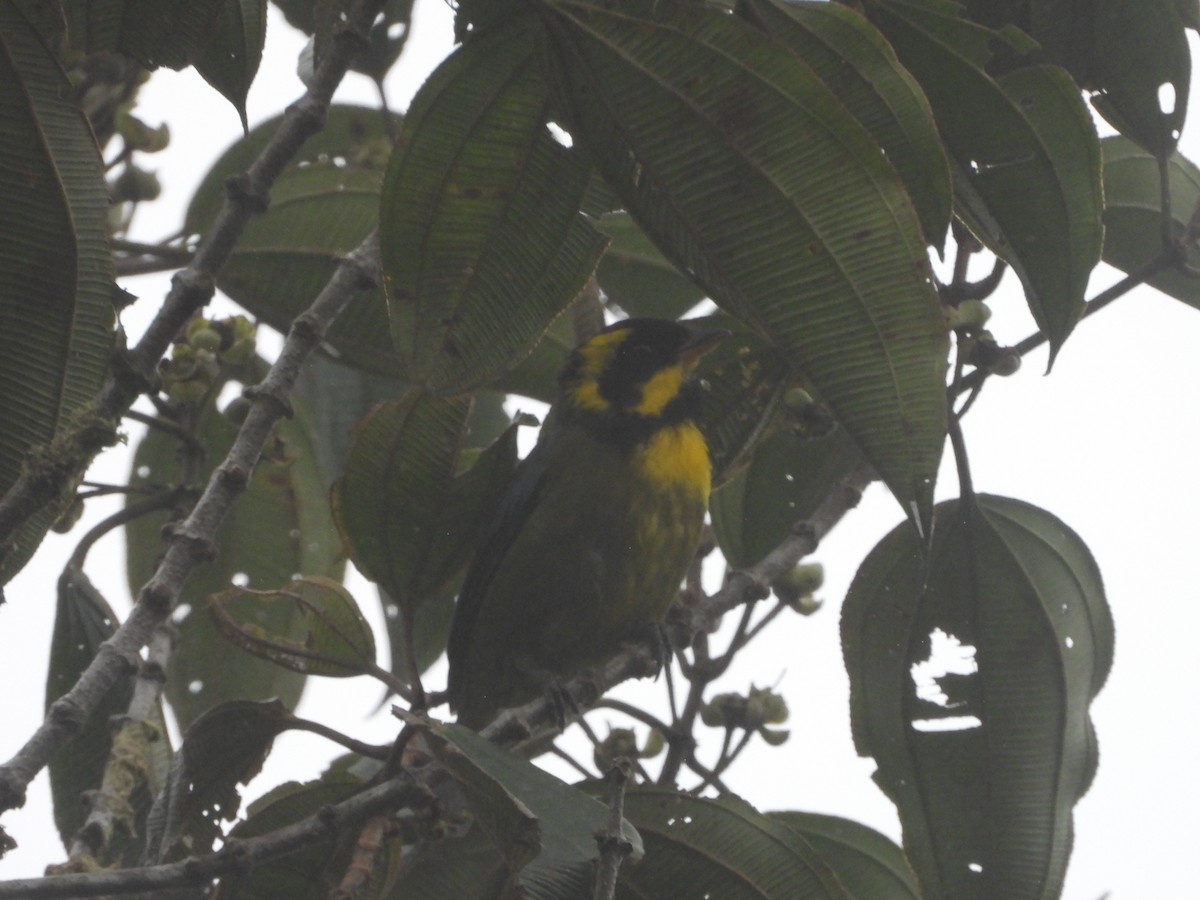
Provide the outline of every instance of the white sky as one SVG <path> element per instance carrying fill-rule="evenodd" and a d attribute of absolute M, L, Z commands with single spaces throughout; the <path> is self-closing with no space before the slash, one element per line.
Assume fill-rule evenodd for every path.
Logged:
<path fill-rule="evenodd" d="M 1100 563 L 1117 627 L 1116 661 L 1107 685 L 1093 706 L 1102 762 L 1093 788 L 1076 807 L 1076 845 L 1064 895 L 1069 900 L 1096 900 L 1108 890 L 1116 900 L 1177 896 L 1195 884 L 1193 835 L 1200 833 L 1200 780 L 1194 764 L 1200 724 L 1194 686 L 1200 679 L 1200 584 L 1193 555 L 1200 533 L 1200 406 L 1194 398 L 1200 379 L 1196 310 L 1142 288 L 1080 325 L 1046 378 L 1044 351 L 1031 355 L 1015 378 L 991 380 L 965 424 L 977 489 L 1017 497 L 1053 511 L 1084 538 Z M 813 617 L 786 616 L 717 686 L 718 691 L 775 684 L 790 703 L 792 739 L 778 750 L 756 741 L 727 775 L 727 783 L 761 809 L 803 809 L 853 817 L 898 838 L 898 822 L 890 804 L 869 779 L 874 763 L 855 757 L 849 734 L 847 687 L 838 638 L 838 608 L 856 568 L 871 546 L 900 519 L 900 509 L 881 487 L 875 485 L 815 555 L 826 567 L 825 608 Z M 134 238 L 152 241 L 176 230 L 191 192 L 216 156 L 241 134 L 235 111 L 193 73 L 160 72 L 142 91 L 137 113 L 151 125 L 169 121 L 172 147 L 142 163 L 160 173 L 164 196 L 139 211 Z M 89 501 L 86 518 L 68 537 L 50 535 L 35 560 L 7 589 L 8 604 L 0 608 L 0 668 L 8 685 L 0 758 L 8 758 L 39 722 L 57 573 L 82 532 L 117 508 L 115 501 Z M 381 693 L 370 680 L 313 679 L 299 711 L 366 740 L 385 741 L 394 734 L 394 719 L 372 714 Z M 52 823 L 46 773 L 32 784 L 26 807 L 1 818 L 21 846 L 0 863 L 0 879 L 35 875 L 64 856 Z M 438 0 L 421 0 L 406 56 L 387 81 L 391 105 L 403 111 L 425 75 L 450 49 L 451 10 Z M 248 104 L 251 125 L 272 115 L 301 93 L 294 62 L 301 43 L 272 6 L 267 52 Z M 266 768 L 245 792 L 253 798 L 283 780 L 313 778 L 338 749 L 312 736 L 284 736 Z M 108 536 L 92 551 L 88 572 L 119 612 L 128 609 L 121 537 Z M 1033 329 L 1010 275 L 990 326 L 1002 343 L 1014 343 Z M 144 324 L 168 289 L 168 275 L 128 279 L 125 286 L 143 298 L 123 319 L 132 333 Z M 96 463 L 90 478 L 117 483 L 127 477 L 128 451 L 118 447 Z M 351 75 L 336 99 L 372 103 L 376 93 L 367 79 Z M 624 697 L 661 693 L 661 686 L 642 682 L 621 687 Z M 939 499 L 956 494 L 953 468 L 942 468 Z M 1200 160 L 1194 121 L 1182 144 L 1186 155 Z M 1088 296 L 1117 280 L 1111 270 L 1096 273 Z M 357 582 L 363 609 L 380 628 L 369 591 Z M 428 678 L 440 687 L 445 669 L 439 665 Z"/>

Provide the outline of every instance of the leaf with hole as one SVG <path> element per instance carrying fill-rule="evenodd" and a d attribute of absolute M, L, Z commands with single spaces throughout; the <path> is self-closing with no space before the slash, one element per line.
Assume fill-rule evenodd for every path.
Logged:
<path fill-rule="evenodd" d="M 934 544 L 927 560 L 909 529 L 900 526 L 883 539 L 861 565 L 844 604 L 841 627 L 843 650 L 851 684 L 851 719 L 857 752 L 877 761 L 875 780 L 899 809 L 906 851 L 926 896 L 1057 898 L 1072 846 L 1072 808 L 1093 780 L 1098 752 L 1088 708 L 1112 667 L 1113 625 L 1096 565 L 1081 539 L 1052 514 L 1017 500 L 981 494 L 976 508 L 955 500 L 938 505 Z"/>

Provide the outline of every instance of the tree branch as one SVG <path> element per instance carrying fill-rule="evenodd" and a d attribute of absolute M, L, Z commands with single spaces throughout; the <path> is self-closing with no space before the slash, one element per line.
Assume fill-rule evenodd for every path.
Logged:
<path fill-rule="evenodd" d="M 140 660 L 138 654 L 153 632 L 170 614 L 187 577 L 197 565 L 210 560 L 215 552 L 214 534 L 237 497 L 243 492 L 277 420 L 290 411 L 288 396 L 304 360 L 319 343 L 329 326 L 359 290 L 378 285 L 378 237 L 374 233 L 344 259 L 313 305 L 294 321 L 280 355 L 260 385 L 245 390 L 252 406 L 225 460 L 213 472 L 208 484 L 188 518 L 170 530 L 167 549 L 153 577 L 142 587 L 133 610 L 121 627 L 99 647 L 96 657 L 71 690 L 50 706 L 46 719 L 24 746 L 0 769 L 0 811 L 23 805 L 27 784 L 75 733 L 119 677 L 135 670 Z"/>
<path fill-rule="evenodd" d="M 349 10 L 347 22 L 318 68 L 306 94 L 289 107 L 277 130 L 247 172 L 227 184 L 227 198 L 213 225 L 200 244 L 190 264 L 175 275 L 167 298 L 137 345 L 113 360 L 113 369 L 96 398 L 74 411 L 50 443 L 31 448 L 21 473 L 0 500 L 0 562 L 11 552 L 14 535 L 29 517 L 61 495 L 84 472 L 96 454 L 114 441 L 118 419 L 155 382 L 157 365 L 182 325 L 212 298 L 216 276 L 230 256 L 251 217 L 266 210 L 271 186 L 304 142 L 323 127 L 328 106 L 353 57 L 365 46 L 368 31 L 384 0 L 357 0 Z M 0 785 L 0 809 L 6 792 Z"/>
<path fill-rule="evenodd" d="M 299 822 L 258 837 L 227 841 L 219 851 L 172 864 L 48 877 L 0 881 L 0 900 L 35 900 L 39 898 L 67 898 L 136 893 L 208 884 L 215 878 L 231 872 L 246 871 L 332 836 L 381 812 L 430 801 L 430 795 L 426 789 L 405 775 L 368 789 L 342 802 L 326 807 Z"/>

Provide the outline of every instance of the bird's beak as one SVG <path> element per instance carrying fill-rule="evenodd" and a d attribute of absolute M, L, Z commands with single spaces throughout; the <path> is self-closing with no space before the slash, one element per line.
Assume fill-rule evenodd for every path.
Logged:
<path fill-rule="evenodd" d="M 695 329 L 691 337 L 684 343 L 679 353 L 679 360 L 689 369 L 697 365 L 701 358 L 733 334 L 728 329 L 710 329 Z"/>

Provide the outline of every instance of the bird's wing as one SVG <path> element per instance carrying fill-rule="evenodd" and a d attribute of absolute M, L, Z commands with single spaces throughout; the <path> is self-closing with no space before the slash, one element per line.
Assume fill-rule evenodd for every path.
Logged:
<path fill-rule="evenodd" d="M 455 706 L 460 704 L 462 687 L 461 674 L 453 662 L 465 658 L 481 605 L 496 571 L 537 503 L 554 449 L 559 440 L 556 429 L 548 421 L 536 446 L 517 468 L 512 481 L 504 495 L 466 575 L 458 597 L 447 647 L 448 656 L 452 662 L 448 689 Z"/>

